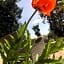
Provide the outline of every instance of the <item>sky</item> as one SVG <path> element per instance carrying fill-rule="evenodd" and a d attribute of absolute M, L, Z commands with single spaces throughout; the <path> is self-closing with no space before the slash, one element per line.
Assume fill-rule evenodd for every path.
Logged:
<path fill-rule="evenodd" d="M 44 18 L 42 18 L 39 16 L 39 12 L 36 13 L 35 16 L 32 18 L 31 22 L 29 23 L 29 25 L 28 25 L 28 29 L 31 35 L 31 38 L 37 37 L 35 36 L 34 31 L 32 30 L 33 25 L 36 25 L 39 24 L 40 31 L 41 35 L 47 35 L 49 33 L 49 24 L 46 22 L 46 24 L 43 24 L 42 22 Z M 29 18 L 29 19 L 33 12 L 36 10 L 32 7 L 31 2 L 32 2 L 32 0 L 22 0 L 16 4 L 17 4 L 20 8 L 23 8 L 23 11 L 21 15 L 22 17 L 21 19 L 19 19 L 19 21 L 18 21 L 19 23 L 23 23 L 23 22 L 28 21 Z M 46 21 L 48 21 L 46 20 Z"/>

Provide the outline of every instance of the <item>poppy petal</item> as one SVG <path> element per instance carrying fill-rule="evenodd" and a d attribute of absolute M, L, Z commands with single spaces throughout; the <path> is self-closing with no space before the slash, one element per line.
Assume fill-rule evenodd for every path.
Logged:
<path fill-rule="evenodd" d="M 52 12 L 56 5 L 56 0 L 32 0 L 32 4 L 33 8 L 38 9 L 38 11 L 41 11 L 39 12 L 47 15 L 50 16 L 51 10 Z"/>

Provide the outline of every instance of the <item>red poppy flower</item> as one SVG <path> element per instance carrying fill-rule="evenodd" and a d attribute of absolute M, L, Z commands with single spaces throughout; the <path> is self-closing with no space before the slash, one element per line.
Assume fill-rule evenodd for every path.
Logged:
<path fill-rule="evenodd" d="M 39 10 L 40 12 L 48 16 L 50 16 L 50 12 L 54 9 L 56 4 L 56 0 L 32 0 L 32 7 Z"/>

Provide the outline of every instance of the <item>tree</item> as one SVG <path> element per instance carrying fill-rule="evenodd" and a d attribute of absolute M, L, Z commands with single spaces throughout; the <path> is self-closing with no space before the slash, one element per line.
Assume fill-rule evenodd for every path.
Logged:
<path fill-rule="evenodd" d="M 50 30 L 52 30 L 56 36 L 60 37 L 64 37 L 64 3 L 62 1 L 59 3 L 57 3 L 57 5 L 55 9 L 54 8 L 54 12 L 53 10 L 50 17 L 48 17 L 48 18 L 50 25 Z"/>
<path fill-rule="evenodd" d="M 18 22 L 17 22 L 20 17 L 21 19 L 21 15 L 22 9 L 19 8 L 16 4 L 17 0 L 0 0 L 0 37 L 4 37 L 3 36 L 13 32 L 17 30 L 19 26 Z"/>

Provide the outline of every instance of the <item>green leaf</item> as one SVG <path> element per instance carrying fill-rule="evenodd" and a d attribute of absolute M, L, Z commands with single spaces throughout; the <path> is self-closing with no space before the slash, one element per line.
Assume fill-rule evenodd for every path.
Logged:
<path fill-rule="evenodd" d="M 58 51 L 64 48 L 63 39 L 64 38 L 58 38 L 54 44 L 52 45 L 51 46 L 51 53 Z"/>
<path fill-rule="evenodd" d="M 9 50 L 6 45 L 6 43 L 0 42 L 0 45 L 1 49 L 0 50 L 2 50 L 3 51 L 7 54 Z"/>
<path fill-rule="evenodd" d="M 5 64 L 6 64 L 6 56 L 5 54 L 6 50 L 5 52 L 4 47 L 2 43 L 0 41 L 0 53 L 3 60 Z"/>
<path fill-rule="evenodd" d="M 7 60 L 5 55 L 3 54 L 5 53 L 0 50 L 1 56 L 4 62 L 3 63 L 3 64 L 7 64 Z"/>
<path fill-rule="evenodd" d="M 44 50 L 43 51 L 43 55 L 42 53 L 43 57 L 43 58 L 49 55 L 51 45 L 52 39 L 50 39 L 48 43 L 46 45 Z"/>
<path fill-rule="evenodd" d="M 27 41 L 29 49 L 33 48 L 32 47 L 31 39 L 29 31 L 27 29 Z"/>
<path fill-rule="evenodd" d="M 13 39 L 15 39 L 13 35 L 9 34 L 9 36 Z"/>
<path fill-rule="evenodd" d="M 29 57 L 30 59 L 30 55 L 31 47 L 31 41 L 30 34 L 28 30 L 26 30 L 26 43 L 25 46 L 26 50 L 25 54 L 26 52 L 25 56 L 25 60 L 24 64 L 30 64 Z"/>
<path fill-rule="evenodd" d="M 24 37 L 23 36 L 25 32 L 26 27 L 27 29 L 26 24 L 26 22 L 22 25 L 21 26 L 18 30 L 17 33 L 18 31 L 18 38 Z"/>
<path fill-rule="evenodd" d="M 7 47 L 8 47 L 9 50 L 11 47 L 9 43 L 11 43 L 6 39 L 4 39 L 5 42 Z"/>
<path fill-rule="evenodd" d="M 23 43 L 23 39 L 25 31 L 27 27 L 26 28 L 26 23 L 25 23 L 22 25 L 21 26 L 17 31 L 17 38 L 15 42 L 16 43 L 14 47 L 16 49 L 20 49 Z"/>
<path fill-rule="evenodd" d="M 0 42 L 0 48 L 3 52 L 4 50 L 5 52 L 3 44 Z"/>

